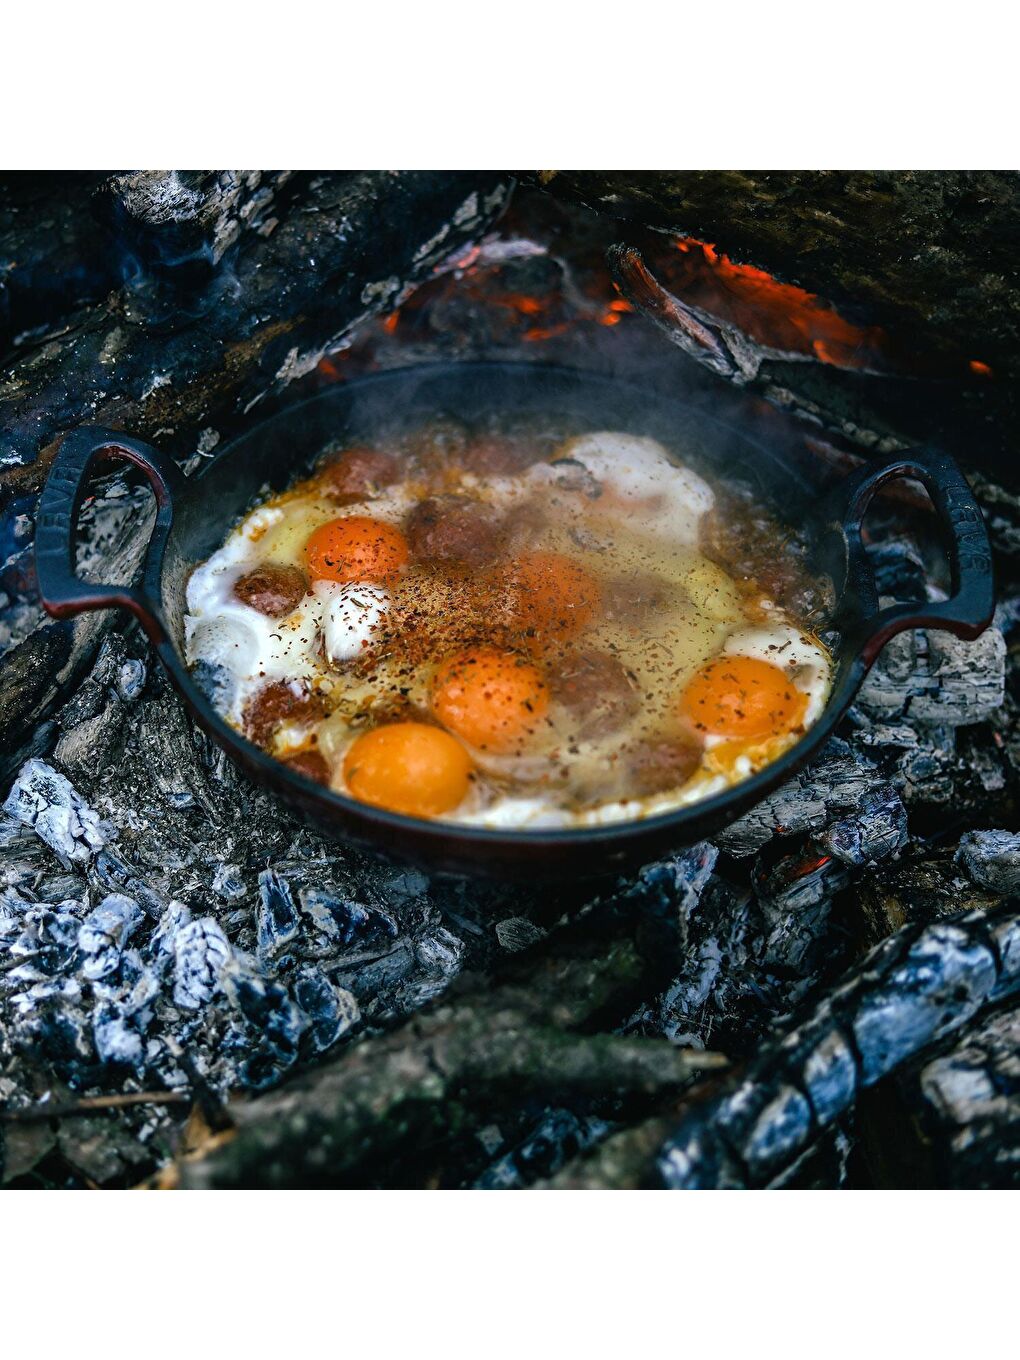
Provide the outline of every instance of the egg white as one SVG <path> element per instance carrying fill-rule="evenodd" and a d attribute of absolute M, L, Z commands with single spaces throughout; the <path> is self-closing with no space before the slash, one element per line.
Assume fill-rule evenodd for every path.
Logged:
<path fill-rule="evenodd" d="M 341 584 L 319 580 L 313 587 L 313 594 L 321 607 L 320 625 L 327 655 L 335 664 L 353 661 L 369 646 L 392 607 L 392 596 L 384 586 L 361 583 Z"/>
<path fill-rule="evenodd" d="M 186 591 L 185 650 L 189 665 L 202 661 L 221 668 L 230 677 L 228 719 L 240 725 L 245 705 L 267 681 L 285 680 L 310 684 L 326 674 L 321 654 L 323 646 L 333 663 L 349 662 L 369 646 L 391 603 L 389 592 L 382 586 L 317 582 L 290 614 L 278 619 L 268 617 L 236 597 L 233 588 L 240 575 L 275 557 L 273 538 L 292 531 L 292 526 L 283 506 L 258 507 L 238 525 L 221 548 L 191 574 Z M 365 507 L 350 506 L 341 515 L 363 513 Z M 385 508 L 392 516 L 395 507 L 389 503 Z"/>
<path fill-rule="evenodd" d="M 569 439 L 557 449 L 554 461 L 538 462 L 521 475 L 484 478 L 469 474 L 463 478 L 464 488 L 482 493 L 491 504 L 506 509 L 525 495 L 545 487 L 562 488 L 565 474 L 563 459 L 579 463 L 607 490 L 615 494 L 614 511 L 639 514 L 643 531 L 667 538 L 677 546 L 696 546 L 703 517 L 715 505 L 715 495 L 708 483 L 688 467 L 678 464 L 659 441 L 622 432 L 602 431 Z M 599 507 L 596 499 L 591 508 L 597 512 Z"/>
<path fill-rule="evenodd" d="M 559 451 L 558 457 L 571 459 L 583 465 L 604 487 L 612 490 L 625 509 L 640 513 L 642 526 L 648 532 L 667 535 L 676 545 L 691 546 L 697 545 L 702 518 L 715 505 L 715 496 L 710 486 L 692 470 L 673 461 L 664 447 L 654 439 L 617 432 L 603 431 L 571 439 Z M 563 472 L 554 465 L 545 464 L 532 469 L 532 477 L 543 480 L 556 480 Z"/>

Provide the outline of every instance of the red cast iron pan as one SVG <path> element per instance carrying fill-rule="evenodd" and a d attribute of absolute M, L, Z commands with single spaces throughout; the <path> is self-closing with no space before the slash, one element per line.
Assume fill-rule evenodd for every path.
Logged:
<path fill-rule="evenodd" d="M 904 629 L 929 626 L 974 639 L 989 623 L 995 606 L 990 551 L 982 517 L 964 478 L 950 457 L 932 448 L 914 449 L 878 460 L 826 495 L 779 441 L 755 437 L 754 425 L 734 424 L 651 390 L 584 372 L 535 364 L 469 363 L 399 369 L 356 380 L 280 412 L 230 443 L 195 476 L 186 479 L 172 460 L 147 444 L 107 429 L 81 428 L 64 437 L 40 501 L 35 553 L 43 606 L 56 618 L 116 606 L 137 616 L 162 663 L 201 725 L 249 775 L 329 834 L 439 872 L 534 881 L 602 877 L 710 835 L 748 809 L 818 751 L 848 708 L 883 643 Z M 250 743 L 218 716 L 186 667 L 183 645 L 186 582 L 192 569 L 220 546 L 228 530 L 266 487 L 280 491 L 309 469 L 323 449 L 446 418 L 494 430 L 530 421 L 573 432 L 610 428 L 656 437 L 710 475 L 748 482 L 767 505 L 811 543 L 817 571 L 831 575 L 836 593 L 833 687 L 824 714 L 794 747 L 759 774 L 701 803 L 642 820 L 579 830 L 493 830 L 418 820 L 361 804 L 309 781 Z M 880 606 L 861 539 L 862 518 L 875 491 L 894 478 L 913 478 L 925 485 L 941 520 L 952 574 L 950 598 L 935 603 Z M 149 481 L 159 507 L 140 582 L 132 587 L 90 584 L 75 576 L 76 518 L 96 464 L 120 460 L 135 464 Z"/>

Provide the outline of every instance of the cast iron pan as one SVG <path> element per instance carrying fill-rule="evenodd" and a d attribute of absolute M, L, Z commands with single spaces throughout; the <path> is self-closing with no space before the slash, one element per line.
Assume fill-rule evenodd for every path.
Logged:
<path fill-rule="evenodd" d="M 56 618 L 108 607 L 126 608 L 139 619 L 167 671 L 202 726 L 248 774 L 330 834 L 437 871 L 529 880 L 601 877 L 711 834 L 759 800 L 818 750 L 846 711 L 882 645 L 899 631 L 920 626 L 947 629 L 962 638 L 974 638 L 989 624 L 994 604 L 990 550 L 981 514 L 958 467 L 947 455 L 929 448 L 909 450 L 871 464 L 826 499 L 782 449 L 677 400 L 590 373 L 530 364 L 477 363 L 432 365 L 391 371 L 350 382 L 279 413 L 230 443 L 196 476 L 185 479 L 172 459 L 138 440 L 102 429 L 80 428 L 65 436 L 40 500 L 35 553 L 43 606 Z M 839 602 L 831 624 L 838 632 L 831 697 L 821 718 L 789 752 L 752 778 L 703 802 L 644 820 L 585 829 L 502 831 L 424 821 L 373 808 L 325 789 L 283 766 L 244 738 L 217 715 L 188 672 L 183 653 L 185 590 L 190 571 L 220 546 L 228 530 L 267 487 L 280 491 L 308 470 L 324 448 L 445 417 L 492 429 L 544 419 L 561 430 L 621 429 L 658 438 L 707 473 L 748 481 L 783 520 L 803 532 L 816 551 L 816 567 L 832 576 Z M 861 539 L 862 518 L 875 491 L 890 480 L 907 477 L 924 483 L 942 520 L 952 575 L 952 595 L 944 602 L 880 607 Z M 88 584 L 75 575 L 75 525 L 89 477 L 98 463 L 121 460 L 137 465 L 150 483 L 159 508 L 138 586 Z"/>

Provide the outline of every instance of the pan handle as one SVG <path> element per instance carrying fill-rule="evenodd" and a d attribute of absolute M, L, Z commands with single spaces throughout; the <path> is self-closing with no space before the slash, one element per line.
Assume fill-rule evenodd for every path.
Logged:
<path fill-rule="evenodd" d="M 855 605 L 861 659 L 869 666 L 886 642 L 896 634 L 909 628 L 926 627 L 948 630 L 962 639 L 975 639 L 991 623 L 995 601 L 991 551 L 982 513 L 964 476 L 951 456 L 933 448 L 912 448 L 856 472 L 841 488 L 840 524 L 847 549 L 846 592 Z M 885 483 L 900 477 L 914 478 L 925 486 L 940 517 L 946 541 L 952 581 L 951 595 L 946 601 L 896 604 L 881 608 L 864 545 L 861 526 L 870 500 Z"/>
<path fill-rule="evenodd" d="M 62 619 L 81 612 L 115 607 L 128 609 L 138 618 L 152 642 L 159 645 L 167 636 L 157 603 L 162 558 L 173 520 L 173 497 L 184 490 L 184 477 L 170 458 L 141 441 L 108 430 L 84 427 L 69 432 L 61 443 L 40 498 L 35 537 L 35 566 L 42 604 L 51 616 Z M 157 517 L 147 549 L 140 587 L 95 584 L 81 580 L 75 572 L 75 547 L 78 516 L 91 473 L 97 463 L 127 461 L 141 469 L 152 488 L 157 504 Z"/>

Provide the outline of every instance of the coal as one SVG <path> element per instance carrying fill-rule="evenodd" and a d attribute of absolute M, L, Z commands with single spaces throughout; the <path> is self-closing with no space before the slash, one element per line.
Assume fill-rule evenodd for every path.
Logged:
<path fill-rule="evenodd" d="M 117 970 L 125 945 L 143 919 L 143 914 L 135 900 L 120 894 L 110 894 L 82 921 L 78 934 L 78 946 L 84 958 L 82 969 L 86 977 L 94 982 L 108 977 Z"/>
<path fill-rule="evenodd" d="M 298 935 L 299 928 L 298 911 L 289 883 L 272 870 L 265 870 L 259 877 L 259 904 L 257 934 L 257 946 L 260 957 L 265 958 L 279 952 Z"/>
<path fill-rule="evenodd" d="M 297 973 L 294 986 L 294 996 L 297 1004 L 310 1021 L 305 1043 L 311 1054 L 324 1052 L 360 1021 L 360 1012 L 356 998 L 349 992 L 335 985 L 319 970 L 313 967 L 304 967 Z"/>
<path fill-rule="evenodd" d="M 1005 643 L 1001 630 L 993 626 L 974 642 L 963 642 L 947 633 L 922 630 L 904 632 L 887 644 L 860 692 L 855 704 L 873 719 L 886 722 L 904 719 L 931 726 L 942 724 L 954 727 L 984 721 L 1003 707 Z"/>
<path fill-rule="evenodd" d="M 1001 894 L 1014 894 L 1020 891 L 1020 835 L 1003 830 L 970 831 L 962 837 L 955 858 L 971 880 L 981 886 Z"/>
<path fill-rule="evenodd" d="M 548 1113 L 514 1146 L 504 1153 L 474 1181 L 474 1189 L 504 1190 L 525 1188 L 537 1180 L 553 1176 L 571 1160 L 596 1145 L 610 1132 L 612 1124 L 593 1116 L 580 1116 L 569 1110 L 555 1110 Z"/>
<path fill-rule="evenodd" d="M 209 1002 L 218 990 L 222 973 L 231 956 L 231 947 L 222 929 L 215 919 L 207 917 L 185 923 L 174 934 L 174 1004 L 185 1009 L 198 1009 Z"/>
<path fill-rule="evenodd" d="M 309 1018 L 283 985 L 261 978 L 242 958 L 225 971 L 223 982 L 225 992 L 243 1019 L 244 1029 L 232 1040 L 228 1037 L 227 1044 L 236 1043 L 240 1057 L 240 1073 L 245 1085 L 257 1089 L 275 1084 L 297 1060 L 301 1038 L 310 1025 Z"/>
<path fill-rule="evenodd" d="M 30 759 L 23 767 L 2 808 L 7 816 L 31 828 L 66 864 L 86 862 L 106 844 L 106 835 L 98 814 L 90 808 L 64 776 L 39 759 Z"/>
<path fill-rule="evenodd" d="M 836 814 L 853 811 L 872 782 L 872 772 L 842 739 L 833 738 L 826 745 L 818 759 L 806 770 L 721 831 L 716 837 L 719 847 L 738 857 L 750 855 L 778 835 L 791 836 L 822 827 Z"/>
<path fill-rule="evenodd" d="M 902 800 L 895 790 L 887 786 L 879 786 L 865 795 L 856 813 L 833 821 L 818 838 L 818 844 L 843 863 L 857 868 L 880 863 L 902 849 L 908 842 L 907 813 Z"/>

